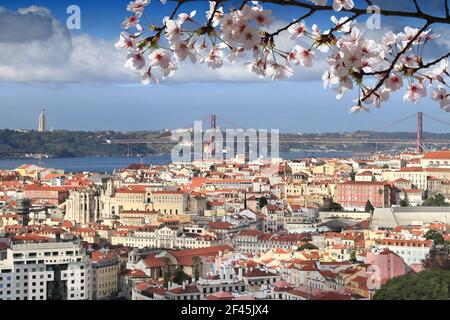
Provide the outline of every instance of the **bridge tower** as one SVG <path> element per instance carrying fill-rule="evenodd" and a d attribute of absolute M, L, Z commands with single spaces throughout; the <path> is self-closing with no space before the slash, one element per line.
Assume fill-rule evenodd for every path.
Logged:
<path fill-rule="evenodd" d="M 418 115 L 417 130 L 417 150 L 416 148 L 417 153 L 422 153 L 423 151 L 423 114 L 422 112 L 418 112 L 417 117 Z"/>
<path fill-rule="evenodd" d="M 216 120 L 217 120 L 216 114 L 211 114 L 210 117 L 210 128 L 211 132 L 215 132 L 216 128 L 217 128 L 217 124 Z M 211 157 L 214 158 L 216 150 L 214 149 L 216 148 L 215 145 L 213 149 L 211 149 Z M 212 134 L 209 143 L 210 149 L 214 141 L 213 136 Z"/>

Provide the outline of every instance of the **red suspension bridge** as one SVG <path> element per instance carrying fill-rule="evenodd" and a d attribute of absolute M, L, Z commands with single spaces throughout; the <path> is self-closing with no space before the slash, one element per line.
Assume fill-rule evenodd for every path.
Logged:
<path fill-rule="evenodd" d="M 390 145 L 398 148 L 402 147 L 407 148 L 415 147 L 416 151 L 420 153 L 430 148 L 441 148 L 450 146 L 450 122 L 437 118 L 422 112 L 418 112 L 403 118 L 373 129 L 365 131 L 342 133 L 314 134 L 280 134 L 280 144 L 298 145 L 305 144 L 319 146 L 328 145 L 352 145 L 361 144 Z M 131 145 L 174 144 L 179 143 L 169 136 L 165 136 L 151 139 L 139 138 L 133 139 L 111 140 L 105 140 L 107 144 L 116 144 L 127 145 L 128 149 L 128 154 L 131 154 Z M 215 114 L 213 114 L 201 120 L 206 129 L 215 129 L 219 128 L 219 119 L 221 125 L 220 129 L 229 128 L 246 128 Z M 449 133 L 449 135 L 431 133 L 436 131 Z M 192 126 L 183 128 L 177 130 L 192 130 Z"/>

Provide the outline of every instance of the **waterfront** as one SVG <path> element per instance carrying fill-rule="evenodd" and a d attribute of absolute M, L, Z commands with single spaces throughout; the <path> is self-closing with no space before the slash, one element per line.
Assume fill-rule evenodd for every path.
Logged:
<path fill-rule="evenodd" d="M 63 158 L 50 158 L 41 160 L 41 165 L 45 167 L 60 169 L 62 169 L 66 172 L 104 172 L 111 173 L 116 169 L 125 168 L 131 164 L 138 163 L 157 165 L 163 165 L 171 162 L 171 156 L 167 154 L 163 155 L 153 155 L 141 157 L 85 157 Z M 342 158 L 351 157 L 353 153 L 347 152 L 318 152 L 314 153 L 296 152 L 291 152 L 287 153 L 280 153 L 280 156 L 285 159 L 298 159 L 308 157 L 338 157 Z M 5 159 L 0 159 L 0 169 L 4 169 L 9 170 L 14 169 L 24 164 L 32 164 L 39 165 L 39 160 L 32 158 L 7 158 Z"/>

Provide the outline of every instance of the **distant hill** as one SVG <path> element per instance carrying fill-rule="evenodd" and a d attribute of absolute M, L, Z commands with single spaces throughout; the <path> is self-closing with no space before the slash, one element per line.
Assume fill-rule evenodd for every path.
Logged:
<path fill-rule="evenodd" d="M 105 140 L 115 140 L 151 138 L 160 137 L 160 133 L 150 132 L 129 134 L 109 131 L 105 132 L 58 131 L 41 133 L 35 131 L 21 132 L 10 130 L 0 130 L 0 157 L 24 156 L 26 154 L 46 154 L 58 157 L 108 156 L 116 156 L 128 154 L 128 145 L 108 144 Z M 140 144 L 131 146 L 132 154 L 152 154 L 165 153 L 169 151 L 170 147 L 166 145 L 152 145 Z"/>
<path fill-rule="evenodd" d="M 174 144 L 170 142 L 170 132 L 148 131 L 128 132 L 106 131 L 91 132 L 81 131 L 67 131 L 61 130 L 50 132 L 40 133 L 36 131 L 16 130 L 0 130 L 0 157 L 22 157 L 28 154 L 46 154 L 56 157 L 112 156 L 122 156 L 128 154 L 128 144 L 108 144 L 106 140 L 156 140 L 166 142 L 159 144 L 130 144 L 130 153 L 144 155 L 170 153 Z M 357 131 L 359 132 L 305 134 L 293 133 L 286 133 L 280 134 L 280 152 L 299 151 L 344 151 L 360 153 L 371 153 L 376 150 L 393 152 L 415 147 L 415 133 L 396 132 L 390 133 L 383 132 L 379 133 L 373 132 Z M 450 134 L 438 134 L 424 133 L 424 140 L 439 142 L 428 146 L 438 148 L 449 147 Z M 397 139 L 398 143 L 385 143 L 390 139 Z"/>

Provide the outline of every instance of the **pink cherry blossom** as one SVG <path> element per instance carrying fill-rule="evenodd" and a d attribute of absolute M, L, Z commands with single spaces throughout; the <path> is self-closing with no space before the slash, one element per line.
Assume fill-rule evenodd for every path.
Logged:
<path fill-rule="evenodd" d="M 124 48 L 131 50 L 135 45 L 135 40 L 126 32 L 122 32 L 120 36 L 120 37 L 119 41 L 115 43 L 115 47 L 119 49 Z"/>
<path fill-rule="evenodd" d="M 410 102 L 417 103 L 420 99 L 420 98 L 425 96 L 427 95 L 426 90 L 422 84 L 418 83 L 416 84 L 411 84 L 408 88 L 408 89 L 403 98 L 404 101 L 408 101 Z"/>
<path fill-rule="evenodd" d="M 253 10 L 254 12 L 253 17 L 252 17 L 256 22 L 258 25 L 263 26 L 268 26 L 272 24 L 274 20 L 272 16 L 271 17 L 272 11 L 270 10 Z"/>
<path fill-rule="evenodd" d="M 152 68 L 149 68 L 148 70 L 141 75 L 141 82 L 143 85 L 147 85 L 151 83 L 151 82 L 158 83 L 159 83 L 159 81 L 157 77 L 156 78 L 152 71 Z"/>
<path fill-rule="evenodd" d="M 178 17 L 178 22 L 181 24 L 188 22 L 186 21 L 191 21 L 192 23 L 193 19 L 192 19 L 196 14 L 196 10 L 193 11 L 192 10 L 190 14 L 184 13 L 179 14 Z"/>
<path fill-rule="evenodd" d="M 242 57 L 245 55 L 245 48 L 241 47 L 237 47 L 230 50 L 230 54 L 228 56 L 229 61 L 233 63 L 234 62 L 235 62 L 237 58 Z"/>
<path fill-rule="evenodd" d="M 403 85 L 403 80 L 400 74 L 393 72 L 385 82 L 385 86 L 393 92 L 394 92 L 400 89 Z"/>
<path fill-rule="evenodd" d="M 135 15 L 127 18 L 121 25 L 122 29 L 128 29 L 134 27 L 136 27 L 139 23 L 140 16 L 139 15 Z"/>
<path fill-rule="evenodd" d="M 137 0 L 129 3 L 128 7 L 127 5 L 127 10 L 131 12 L 133 12 L 137 14 L 141 14 L 144 10 L 146 6 L 150 4 L 151 1 L 149 0 Z"/>
<path fill-rule="evenodd" d="M 138 71 L 145 67 L 145 63 L 146 64 L 144 56 L 140 53 L 129 53 L 127 57 L 127 62 L 126 60 L 125 66 L 135 70 Z"/>
<path fill-rule="evenodd" d="M 444 89 L 441 85 L 440 87 L 436 88 L 432 91 L 432 95 L 431 98 L 439 103 L 441 108 L 446 109 L 448 109 L 450 105 L 450 98 L 448 93 L 447 95 L 445 88 Z"/>
<path fill-rule="evenodd" d="M 240 36 L 239 39 L 242 44 L 242 46 L 246 49 L 251 49 L 254 47 L 259 45 L 261 40 L 260 36 L 258 35 L 258 31 L 256 28 L 250 27 L 249 28 L 245 28 L 245 29 Z"/>
<path fill-rule="evenodd" d="M 206 63 L 208 67 L 210 67 L 213 69 L 220 68 L 223 64 L 223 58 L 222 60 L 223 55 L 222 51 L 217 46 L 212 48 L 210 52 L 204 57 L 201 59 L 201 63 Z"/>
<path fill-rule="evenodd" d="M 216 8 L 218 9 L 214 12 L 214 9 L 216 4 L 214 1 L 209 1 L 210 7 L 210 9 L 206 12 L 206 16 L 208 20 L 213 16 L 212 23 L 212 26 L 215 27 L 219 25 L 221 17 L 223 16 L 223 9 L 222 7 Z M 213 11 L 214 13 L 214 15 L 213 15 Z"/>
<path fill-rule="evenodd" d="M 326 89 L 327 89 L 329 85 L 333 84 L 337 84 L 339 82 L 339 78 L 337 77 L 333 74 L 328 71 L 330 70 L 326 70 L 322 76 L 323 84 L 323 88 Z"/>
<path fill-rule="evenodd" d="M 195 63 L 197 59 L 195 49 L 193 46 L 189 45 L 185 42 L 183 41 L 179 41 L 181 42 L 176 42 L 171 48 L 174 52 L 175 58 L 176 56 L 177 61 L 184 61 L 188 56 L 192 63 Z"/>
<path fill-rule="evenodd" d="M 342 9 L 343 8 L 347 10 L 349 10 L 353 8 L 354 7 L 354 3 L 353 0 L 333 0 L 333 9 L 336 11 L 341 11 Z"/>
<path fill-rule="evenodd" d="M 151 66 L 155 67 L 158 66 L 162 68 L 163 69 L 168 69 L 171 61 L 169 54 L 167 54 L 165 50 L 161 49 L 158 49 L 154 51 L 149 55 L 149 61 Z"/>
<path fill-rule="evenodd" d="M 349 113 L 358 113 L 363 110 L 367 112 L 371 111 L 366 107 L 363 106 L 359 104 L 354 106 L 349 110 Z"/>
<path fill-rule="evenodd" d="M 165 24 L 166 26 L 166 36 L 170 43 L 174 43 L 180 40 L 181 32 L 181 26 L 180 22 L 173 20 L 166 20 Z"/>
<path fill-rule="evenodd" d="M 262 60 L 264 59 L 258 59 L 247 64 L 247 69 L 251 72 L 255 73 L 258 77 L 265 77 L 266 75 L 266 63 Z"/>
<path fill-rule="evenodd" d="M 300 22 L 302 23 L 296 23 L 292 25 L 288 28 L 288 32 L 290 33 L 290 39 L 295 39 L 303 35 L 307 30 L 307 28 L 304 22 Z"/>
<path fill-rule="evenodd" d="M 313 65 L 313 64 L 315 53 L 308 49 L 306 49 L 299 45 L 297 45 L 296 44 L 295 49 L 297 53 L 297 58 L 301 65 L 307 67 L 309 67 Z"/>
<path fill-rule="evenodd" d="M 270 64 L 267 70 L 268 75 L 271 76 L 272 80 L 278 80 L 290 77 L 293 75 L 293 70 L 287 66 L 276 63 L 271 63 L 273 64 Z"/>

